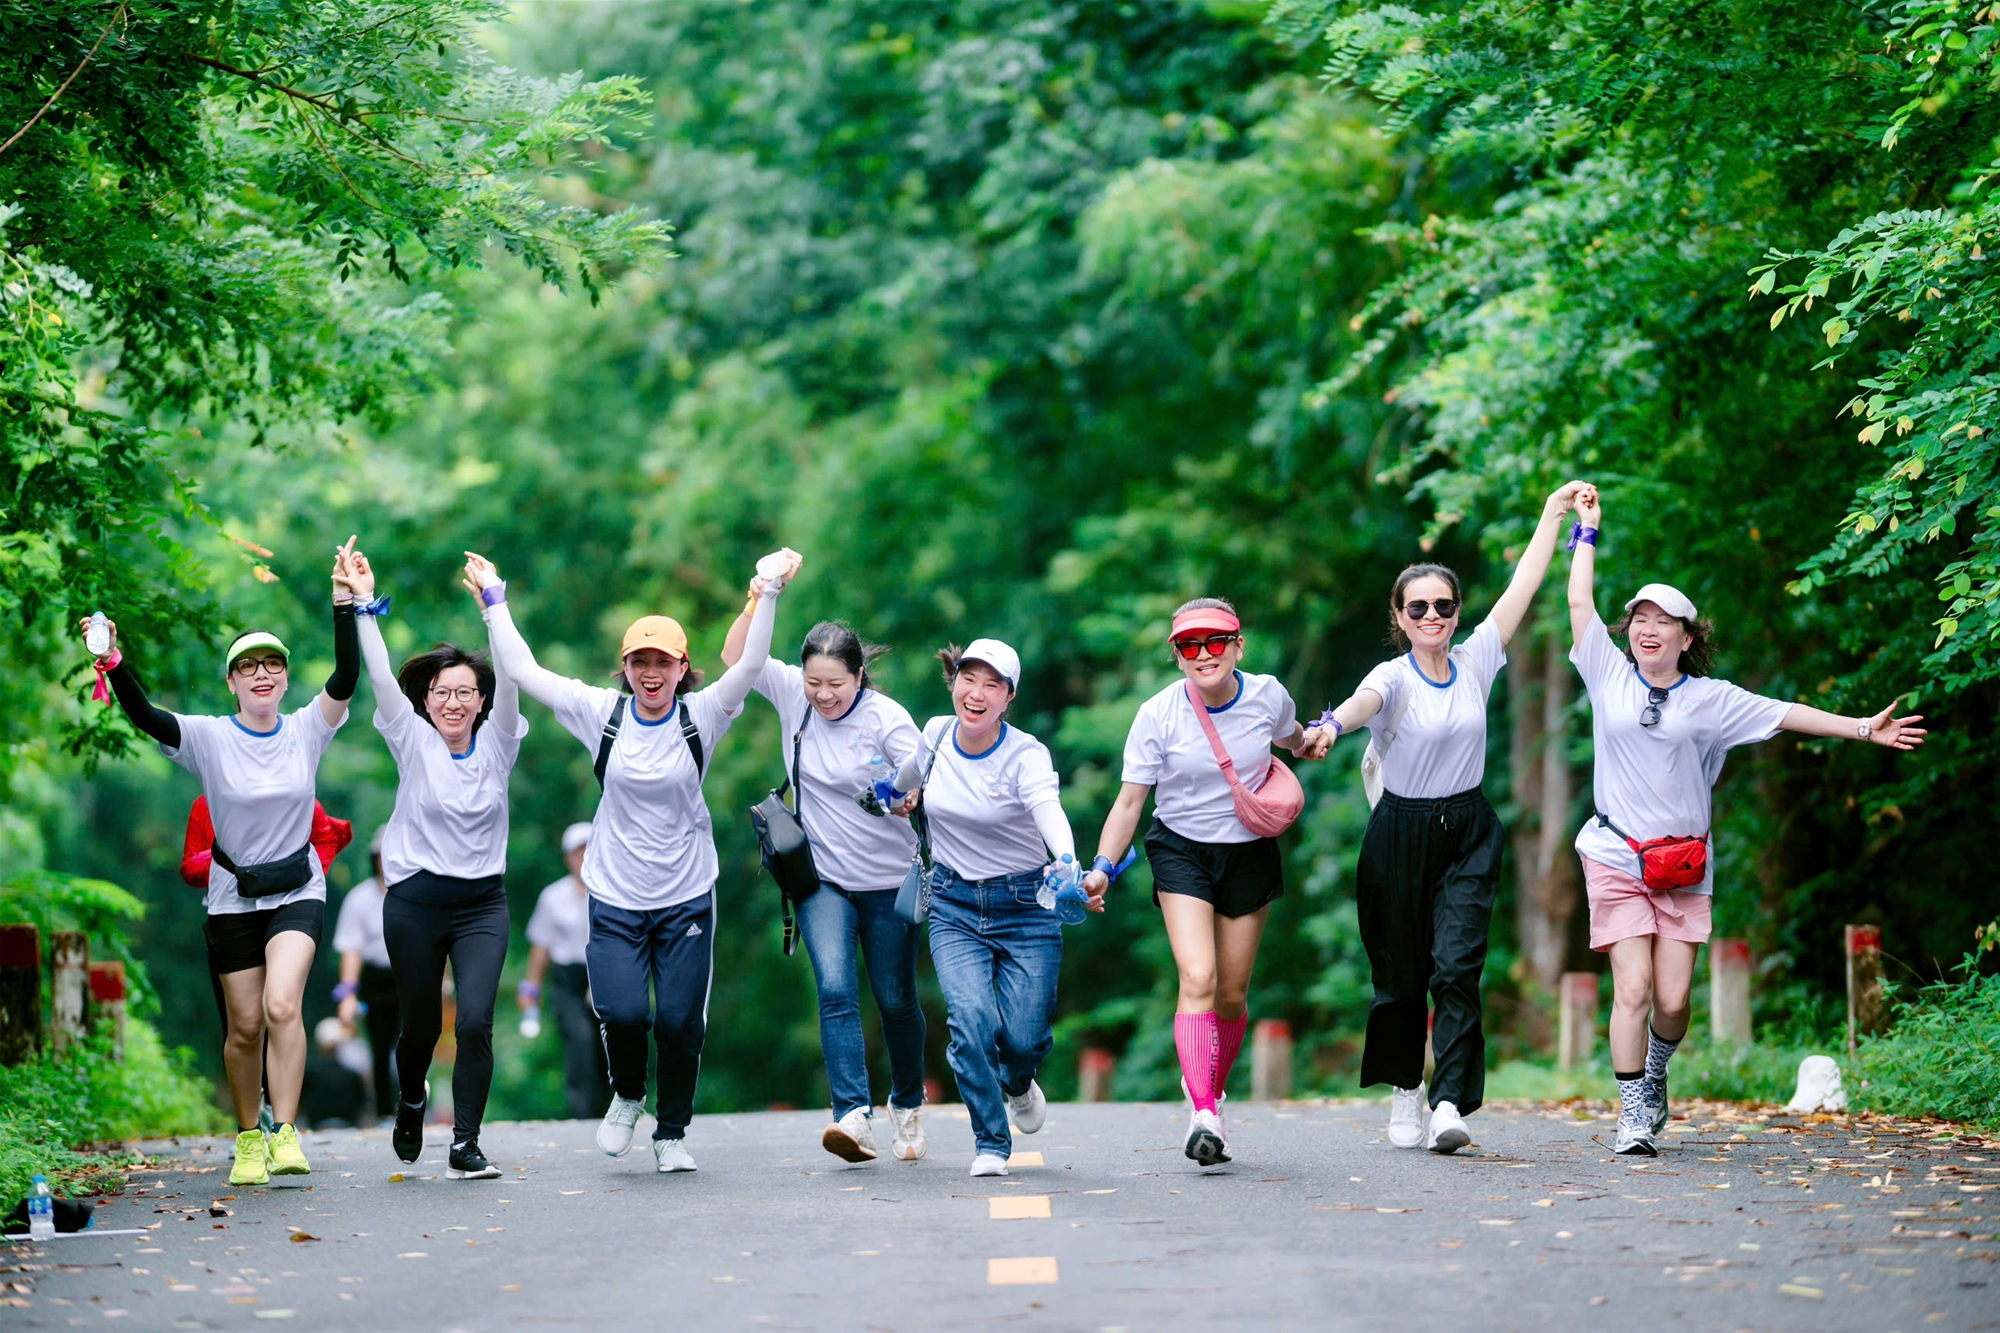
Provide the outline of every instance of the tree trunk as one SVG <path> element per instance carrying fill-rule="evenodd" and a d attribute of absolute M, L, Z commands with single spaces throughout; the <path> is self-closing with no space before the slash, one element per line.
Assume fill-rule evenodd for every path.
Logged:
<path fill-rule="evenodd" d="M 1546 1009 L 1555 996 L 1568 959 L 1570 923 L 1576 908 L 1579 869 L 1570 848 L 1573 777 L 1567 758 L 1565 715 L 1572 699 L 1573 677 L 1568 661 L 1551 636 L 1522 633 L 1510 650 L 1512 736 L 1510 746 L 1517 817 L 1513 837 L 1517 884 L 1517 920 L 1524 974 L 1522 979 L 1536 1017 L 1525 1036 L 1537 1047 L 1546 1047 L 1554 1036 Z"/>

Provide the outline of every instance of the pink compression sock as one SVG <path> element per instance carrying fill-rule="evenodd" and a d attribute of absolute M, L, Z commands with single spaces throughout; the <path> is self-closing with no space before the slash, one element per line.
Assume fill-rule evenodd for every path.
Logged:
<path fill-rule="evenodd" d="M 1217 1016 L 1212 1012 L 1194 1014 L 1176 1013 L 1174 1021 L 1175 1041 L 1189 1096 L 1195 1109 L 1213 1112 L 1217 1109 L 1215 1097 L 1217 1064 L 1220 1051 L 1220 1034 Z"/>
<path fill-rule="evenodd" d="M 1213 1092 L 1219 1096 L 1224 1092 L 1233 1066 L 1242 1048 L 1247 1030 L 1248 1015 L 1247 1011 L 1233 1020 L 1217 1019 L 1219 1034 L 1219 1051 L 1217 1072 L 1213 1087 Z"/>

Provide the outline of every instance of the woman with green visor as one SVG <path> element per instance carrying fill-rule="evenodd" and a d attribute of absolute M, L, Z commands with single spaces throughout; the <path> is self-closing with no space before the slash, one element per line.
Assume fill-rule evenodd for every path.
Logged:
<path fill-rule="evenodd" d="M 289 686 L 289 648 L 273 633 L 252 630 L 233 639 L 219 664 L 238 708 L 226 716 L 179 714 L 154 707 L 118 647 L 115 624 L 99 666 L 125 714 L 167 757 L 198 777 L 210 808 L 216 836 L 206 898 L 205 936 L 223 988 L 228 1027 L 224 1055 L 239 1130 L 230 1180 L 236 1186 L 267 1184 L 271 1176 L 310 1173 L 295 1124 L 308 1048 L 301 1016 L 302 997 L 322 933 L 327 882 L 311 843 L 316 769 L 332 738 L 346 720 L 361 666 L 352 590 L 336 581 L 333 594 L 335 669 L 317 696 L 290 714 L 279 711 Z M 268 1138 L 258 1127 L 268 1039 L 268 1089 L 276 1127 Z"/>

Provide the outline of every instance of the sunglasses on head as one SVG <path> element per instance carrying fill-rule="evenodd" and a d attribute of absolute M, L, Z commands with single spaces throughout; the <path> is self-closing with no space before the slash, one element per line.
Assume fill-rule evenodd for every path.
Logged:
<path fill-rule="evenodd" d="M 1202 638 L 1188 637 L 1174 640 L 1172 646 L 1182 659 L 1189 661 L 1199 660 L 1205 648 L 1210 656 L 1221 657 L 1231 643 L 1238 642 L 1241 636 L 1234 634 L 1213 634 Z"/>
<path fill-rule="evenodd" d="M 1419 600 L 1406 601 L 1401 609 L 1413 620 L 1423 620 L 1434 607 L 1440 619 L 1448 619 L 1455 614 L 1461 604 L 1458 599 L 1444 598 L 1433 601 Z"/>
<path fill-rule="evenodd" d="M 1658 724 L 1662 716 L 1661 708 L 1670 698 L 1670 691 L 1667 687 L 1648 686 L 1649 702 L 1641 712 L 1640 721 L 1642 727 L 1651 727 Z"/>

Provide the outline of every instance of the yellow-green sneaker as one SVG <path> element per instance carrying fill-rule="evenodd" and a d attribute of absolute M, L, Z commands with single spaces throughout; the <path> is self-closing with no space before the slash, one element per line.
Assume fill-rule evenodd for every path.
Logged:
<path fill-rule="evenodd" d="M 310 1173 L 311 1169 L 302 1147 L 295 1124 L 288 1123 L 278 1126 L 271 1139 L 271 1175 L 302 1175 Z"/>
<path fill-rule="evenodd" d="M 239 1133 L 236 1139 L 234 1160 L 230 1174 L 230 1183 L 235 1186 L 264 1185 L 269 1183 L 270 1176 L 268 1144 L 264 1134 L 260 1129 L 253 1128 Z"/>

